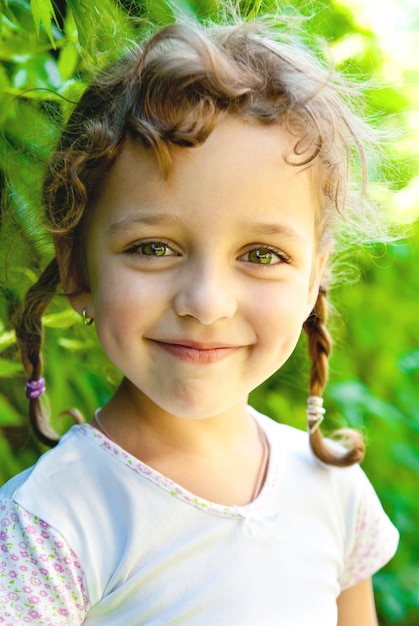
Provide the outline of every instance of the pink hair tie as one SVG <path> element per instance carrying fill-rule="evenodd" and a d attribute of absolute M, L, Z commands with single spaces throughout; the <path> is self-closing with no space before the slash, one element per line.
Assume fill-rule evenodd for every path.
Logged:
<path fill-rule="evenodd" d="M 46 390 L 45 379 L 41 377 L 35 380 L 31 380 L 27 379 L 25 383 L 26 397 L 32 400 L 40 397 Z"/>

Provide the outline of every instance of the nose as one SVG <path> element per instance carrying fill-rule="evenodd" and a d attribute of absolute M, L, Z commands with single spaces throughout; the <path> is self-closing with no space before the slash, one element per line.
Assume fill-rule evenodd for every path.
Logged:
<path fill-rule="evenodd" d="M 183 317 L 192 317 L 204 325 L 209 325 L 219 320 L 233 317 L 237 309 L 237 299 L 235 293 L 234 285 L 229 272 L 224 268 L 218 267 L 210 263 L 191 262 L 184 267 L 180 273 L 173 304 L 176 315 Z"/>

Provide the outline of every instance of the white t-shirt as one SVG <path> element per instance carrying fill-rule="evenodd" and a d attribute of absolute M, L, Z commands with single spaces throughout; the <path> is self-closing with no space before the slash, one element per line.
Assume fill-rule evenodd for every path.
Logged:
<path fill-rule="evenodd" d="M 257 626 L 337 626 L 336 598 L 342 590 L 373 574 L 393 556 L 398 542 L 398 533 L 385 514 L 370 483 L 358 466 L 342 469 L 322 466 L 311 454 L 306 434 L 253 412 L 268 436 L 270 456 L 266 481 L 257 499 L 245 506 L 223 506 L 199 498 L 136 459 L 89 425 L 75 426 L 62 438 L 58 446 L 41 457 L 36 465 L 8 482 L 0 491 L 0 626 L 23 624 L 63 626 L 85 624 L 89 626 Z"/>

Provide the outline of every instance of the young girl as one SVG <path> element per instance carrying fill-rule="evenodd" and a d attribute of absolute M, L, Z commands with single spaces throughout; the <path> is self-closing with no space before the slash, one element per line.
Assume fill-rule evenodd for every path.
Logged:
<path fill-rule="evenodd" d="M 39 462 L 0 489 L 0 624 L 146 626 L 376 626 L 370 578 L 395 552 L 398 536 L 358 464 L 364 453 L 360 434 L 344 431 L 345 446 L 323 438 L 319 427 L 324 414 L 322 398 L 331 343 L 326 327 L 326 268 L 334 237 L 342 226 L 373 219 L 352 195 L 347 175 L 355 150 L 365 164 L 361 138 L 366 129 L 337 95 L 345 89 L 298 42 L 276 42 L 265 26 L 202 27 L 177 23 L 156 33 L 144 48 L 137 47 L 93 82 L 79 102 L 51 159 L 44 186 L 44 205 L 57 253 L 26 297 L 15 325 L 26 370 L 31 422 L 43 442 L 57 443 L 43 410 L 42 316 L 59 284 L 86 325 L 94 324 L 105 353 L 122 373 L 122 382 L 110 401 L 97 411 L 90 424 L 76 424 Z M 307 333 L 312 364 L 308 410 L 308 434 L 274 422 L 247 405 L 248 393 L 281 367 L 292 353 L 302 329 Z"/>

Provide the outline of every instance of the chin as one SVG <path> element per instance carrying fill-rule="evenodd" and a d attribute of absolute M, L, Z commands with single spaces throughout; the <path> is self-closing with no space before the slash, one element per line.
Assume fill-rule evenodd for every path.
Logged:
<path fill-rule="evenodd" d="M 177 418 L 201 421 L 207 419 L 209 419 L 227 412 L 234 406 L 238 405 L 237 401 L 228 402 L 222 403 L 218 402 L 214 403 L 214 398 L 206 401 L 202 399 L 190 402 L 181 402 L 164 407 L 162 407 L 167 413 L 172 415 Z"/>

